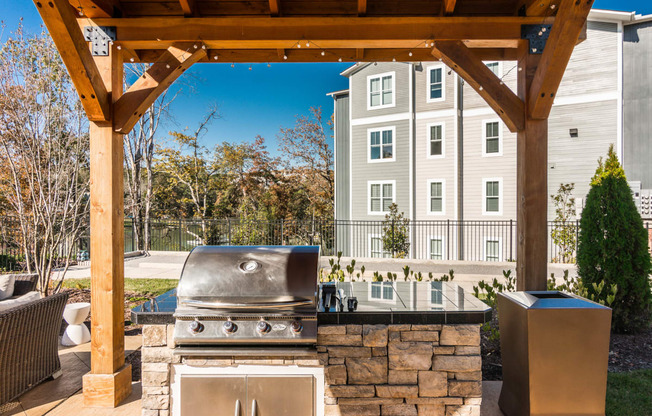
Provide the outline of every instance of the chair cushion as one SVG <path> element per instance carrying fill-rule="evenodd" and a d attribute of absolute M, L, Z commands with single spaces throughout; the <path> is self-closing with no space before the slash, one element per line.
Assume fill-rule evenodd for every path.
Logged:
<path fill-rule="evenodd" d="M 13 295 L 15 283 L 15 277 L 10 274 L 6 275 L 0 275 L 0 301 L 10 298 Z"/>
<path fill-rule="evenodd" d="M 27 292 L 26 294 L 14 299 L 9 299 L 0 301 L 0 312 L 4 311 L 28 304 L 35 301 L 40 299 L 40 293 L 37 291 Z"/>

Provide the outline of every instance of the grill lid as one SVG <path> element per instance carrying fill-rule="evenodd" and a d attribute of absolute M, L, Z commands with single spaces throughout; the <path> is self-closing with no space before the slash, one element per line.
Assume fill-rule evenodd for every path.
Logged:
<path fill-rule="evenodd" d="M 259 310 L 316 309 L 316 296 L 318 280 L 319 254 L 320 246 L 199 246 L 192 250 L 185 263 L 177 290 L 179 305 L 190 307 L 212 308 L 230 310 Z"/>

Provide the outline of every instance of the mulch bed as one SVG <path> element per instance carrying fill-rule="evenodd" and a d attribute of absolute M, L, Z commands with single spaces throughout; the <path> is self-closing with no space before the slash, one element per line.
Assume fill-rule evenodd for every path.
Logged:
<path fill-rule="evenodd" d="M 131 301 L 128 299 L 140 297 L 138 293 L 129 291 L 125 291 L 125 309 L 124 313 L 125 325 L 125 335 L 132 336 L 142 334 L 142 325 L 138 325 L 131 322 L 131 309 L 147 301 L 145 300 Z M 87 302 L 91 302 L 91 294 L 89 289 L 80 289 L 68 288 L 62 290 L 69 294 L 68 303 Z M 132 364 L 132 381 L 140 381 L 141 375 L 141 358 L 140 349 L 125 357 L 126 363 Z M 59 334 L 62 335 L 67 325 L 64 320 Z M 86 319 L 85 323 L 90 330 L 90 316 Z"/>
<path fill-rule="evenodd" d="M 611 334 L 608 370 L 610 372 L 624 372 L 643 369 L 652 369 L 652 326 L 648 330 L 638 334 Z M 502 365 L 499 339 L 491 339 L 491 331 L 483 329 L 481 332 L 481 345 L 483 380 L 502 380 Z M 498 324 L 494 311 L 494 318 L 491 324 L 498 328 Z"/>

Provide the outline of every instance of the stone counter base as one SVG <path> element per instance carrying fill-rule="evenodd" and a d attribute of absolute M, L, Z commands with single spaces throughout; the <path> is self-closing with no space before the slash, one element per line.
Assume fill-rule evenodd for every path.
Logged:
<path fill-rule="evenodd" d="M 418 416 L 422 415 L 443 416 L 463 415 L 479 416 L 481 399 L 480 325 L 331 325 L 318 327 L 317 357 L 261 357 L 183 358 L 173 355 L 172 325 L 147 325 L 143 327 L 142 370 L 142 416 L 170 416 L 170 364 L 182 363 L 192 366 L 228 367 L 244 364 L 291 366 L 325 367 L 325 416 Z"/>

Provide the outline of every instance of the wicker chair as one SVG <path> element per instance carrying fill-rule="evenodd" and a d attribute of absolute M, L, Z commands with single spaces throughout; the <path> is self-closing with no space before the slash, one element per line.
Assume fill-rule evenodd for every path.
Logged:
<path fill-rule="evenodd" d="M 59 293 L 10 310 L 0 312 L 0 408 L 43 381 L 59 372 L 61 368 L 58 352 L 58 337 L 62 321 L 62 315 L 69 294 Z M 38 278 L 36 275 L 16 275 L 14 295 L 21 295 L 30 291 L 35 290 Z"/>

